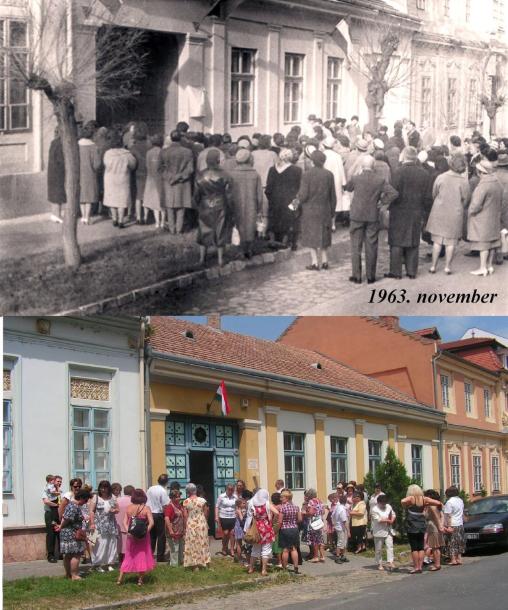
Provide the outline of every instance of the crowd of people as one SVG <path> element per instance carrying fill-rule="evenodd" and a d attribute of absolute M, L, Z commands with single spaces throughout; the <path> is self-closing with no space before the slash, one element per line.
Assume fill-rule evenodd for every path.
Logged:
<path fill-rule="evenodd" d="M 470 255 L 479 257 L 479 266 L 470 273 L 481 276 L 489 276 L 508 254 L 508 138 L 495 138 L 488 142 L 476 131 L 467 140 L 453 134 L 445 145 L 437 145 L 431 128 L 419 133 L 411 120 L 396 121 L 390 136 L 388 127 L 381 125 L 376 132 L 360 128 L 357 117 L 324 121 L 311 114 L 303 126 L 293 126 L 288 133 L 242 135 L 234 142 L 229 134 L 208 134 L 190 132 L 187 122 L 180 122 L 168 136 L 149 135 L 147 125 L 139 121 L 106 129 L 93 120 L 82 126 L 79 141 L 81 222 L 89 226 L 94 212 L 109 214 L 115 227 L 124 228 L 128 217 L 140 225 L 153 220 L 154 228 L 180 234 L 189 223 L 197 223 L 202 265 L 209 248 L 216 247 L 219 266 L 224 262 L 224 249 L 230 244 L 241 246 L 246 257 L 251 257 L 255 240 L 267 238 L 284 247 L 308 246 L 312 257 L 307 269 L 316 271 L 329 269 L 327 253 L 337 222 L 349 227 L 352 257 L 351 283 L 375 282 L 380 230 L 387 229 L 390 258 L 385 277 L 401 279 L 404 271 L 413 280 L 418 274 L 419 250 L 422 240 L 429 245 L 430 273 L 437 273 L 440 256 L 445 258 L 444 273 L 452 274 L 452 262 L 460 239 L 467 242 Z M 50 147 L 48 163 L 48 197 L 53 206 L 52 220 L 60 223 L 65 202 L 65 171 L 61 139 L 57 134 Z M 362 274 L 362 253 L 365 244 L 365 260 Z"/>
<path fill-rule="evenodd" d="M 325 550 L 329 551 L 337 564 L 348 563 L 347 552 L 359 554 L 367 550 L 368 537 L 373 539 L 376 563 L 379 570 L 395 570 L 393 542 L 398 522 L 404 521 L 413 564 L 410 574 L 420 574 L 427 563 L 430 571 L 440 571 L 443 551 L 451 565 L 461 565 L 465 547 L 463 524 L 464 505 L 456 487 L 448 487 L 444 506 L 436 490 L 423 491 L 418 485 L 411 485 L 396 511 L 378 483 L 370 498 L 363 485 L 354 481 L 339 483 L 324 503 L 315 489 L 306 489 L 302 506 L 293 503 L 293 493 L 282 480 L 276 480 L 273 494 L 266 489 L 248 490 L 243 480 L 229 484 L 216 500 L 208 499 L 203 486 L 187 483 L 184 496 L 179 482 L 169 482 L 167 474 L 161 474 L 156 485 L 144 490 L 105 481 L 100 482 L 95 493 L 77 477 L 70 481 L 70 491 L 62 493 L 62 477 L 49 475 L 42 497 L 45 513 L 48 561 L 57 562 L 57 541 L 67 579 L 80 580 L 79 562 L 88 562 L 99 572 L 119 570 L 117 584 L 121 585 L 126 574 L 137 574 L 137 585 L 142 585 L 145 574 L 155 568 L 156 562 L 198 570 L 209 566 L 211 559 L 209 536 L 209 510 L 214 507 L 215 524 L 222 537 L 222 555 L 242 564 L 251 575 L 259 561 L 262 575 L 266 575 L 270 561 L 277 568 L 286 570 L 291 563 L 295 574 L 304 560 L 314 563 L 326 562 Z M 302 557 L 301 544 L 309 545 L 306 557 Z M 386 550 L 386 562 L 383 561 L 383 546 Z"/>

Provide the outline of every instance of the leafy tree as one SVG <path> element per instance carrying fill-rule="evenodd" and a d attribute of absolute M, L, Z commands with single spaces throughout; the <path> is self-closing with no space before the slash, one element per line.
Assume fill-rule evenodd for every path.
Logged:
<path fill-rule="evenodd" d="M 459 492 L 459 496 L 463 501 L 464 505 L 466 508 L 468 507 L 470 503 L 470 499 L 469 495 L 465 490 L 461 489 Z"/>
<path fill-rule="evenodd" d="M 398 458 L 394 450 L 389 446 L 383 462 L 377 466 L 375 475 L 368 473 L 364 480 L 364 484 L 367 491 L 371 495 L 374 491 L 375 483 L 379 483 L 383 492 L 387 495 L 388 501 L 393 508 L 397 515 L 397 520 L 395 524 L 396 530 L 404 534 L 404 525 L 403 510 L 400 502 L 406 495 L 408 486 L 413 482 L 407 473 L 405 466 Z"/>

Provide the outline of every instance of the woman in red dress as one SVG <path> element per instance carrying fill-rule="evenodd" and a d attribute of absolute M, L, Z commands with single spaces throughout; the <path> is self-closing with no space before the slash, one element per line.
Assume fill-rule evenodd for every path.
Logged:
<path fill-rule="evenodd" d="M 252 519 L 255 519 L 258 532 L 260 536 L 260 543 L 253 544 L 248 572 L 250 574 L 254 572 L 254 565 L 257 558 L 261 558 L 262 576 L 266 576 L 268 562 L 272 554 L 272 543 L 275 539 L 275 533 L 272 524 L 273 517 L 278 517 L 279 511 L 269 502 L 269 492 L 264 489 L 259 489 L 250 501 L 248 505 L 247 516 L 244 531 L 247 532 L 252 523 Z"/>

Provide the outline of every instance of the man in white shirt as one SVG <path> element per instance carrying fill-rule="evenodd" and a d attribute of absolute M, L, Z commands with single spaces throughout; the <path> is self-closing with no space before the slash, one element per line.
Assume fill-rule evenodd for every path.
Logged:
<path fill-rule="evenodd" d="M 336 563 L 344 563 L 349 561 L 345 554 L 349 535 L 348 526 L 349 519 L 346 508 L 346 495 L 341 495 L 332 514 L 332 523 L 337 534 Z"/>
<path fill-rule="evenodd" d="M 157 549 L 156 557 L 158 562 L 165 562 L 165 550 L 166 540 L 164 516 L 164 508 L 170 501 L 167 491 L 168 478 L 167 474 L 163 474 L 158 477 L 158 484 L 148 488 L 147 493 L 147 501 L 146 505 L 151 509 L 154 521 L 154 526 L 150 531 L 152 554 Z"/>

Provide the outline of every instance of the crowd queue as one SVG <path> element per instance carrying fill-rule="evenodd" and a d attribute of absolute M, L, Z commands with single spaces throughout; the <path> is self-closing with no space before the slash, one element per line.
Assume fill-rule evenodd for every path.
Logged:
<path fill-rule="evenodd" d="M 99 572 L 119 570 L 117 584 L 121 585 L 126 574 L 137 574 L 137 585 L 142 585 L 145 574 L 155 568 L 156 562 L 198 570 L 209 566 L 211 559 L 209 539 L 209 512 L 213 503 L 216 528 L 222 531 L 222 555 L 243 564 L 250 575 L 260 563 L 262 576 L 266 574 L 270 562 L 282 570 L 292 564 L 294 573 L 298 574 L 302 560 L 301 543 L 309 546 L 305 560 L 315 563 L 325 562 L 325 550 L 330 551 L 337 564 L 348 563 L 347 551 L 359 554 L 366 550 L 368 537 L 373 539 L 378 570 L 395 569 L 393 543 L 398 516 L 378 483 L 370 498 L 362 485 L 354 481 L 339 483 L 324 503 L 314 489 L 306 489 L 302 506 L 294 505 L 292 491 L 279 479 L 272 494 L 266 489 L 248 490 L 243 480 L 229 484 L 214 502 L 207 498 L 203 487 L 189 482 L 185 488 L 185 500 L 178 482 L 169 483 L 165 473 L 147 491 L 102 480 L 95 492 L 78 478 L 70 480 L 70 491 L 63 493 L 61 476 L 48 475 L 42 498 L 45 510 L 48 562 L 57 563 L 57 541 L 67 577 L 79 581 L 79 562 L 88 562 Z M 404 519 L 413 565 L 410 574 L 420 574 L 427 563 L 432 572 L 441 569 L 442 551 L 453 566 L 460 565 L 465 546 L 463 524 L 464 505 L 455 486 L 446 490 L 447 502 L 443 505 L 436 490 L 425 491 L 413 484 L 408 489 L 399 509 L 404 509 Z M 383 562 L 383 547 L 386 547 L 386 563 Z"/>
<path fill-rule="evenodd" d="M 465 141 L 453 134 L 446 145 L 436 145 L 432 129 L 419 133 L 412 121 L 396 121 L 391 137 L 386 126 L 380 126 L 376 133 L 360 128 L 356 115 L 347 126 L 344 118 L 325 122 L 311 114 L 304 126 L 294 126 L 286 133 L 244 135 L 234 142 L 229 134 L 190 133 L 188 123 L 179 122 L 169 136 L 149 135 L 147 125 L 138 121 L 112 128 L 100 127 L 94 120 L 82 126 L 79 142 L 81 222 L 90 225 L 93 211 L 108 210 L 114 226 L 122 229 L 129 217 L 140 225 L 153 220 L 155 228 L 179 235 L 190 222 L 197 222 L 202 265 L 209 247 L 217 248 L 219 265 L 223 264 L 225 247 L 240 244 L 246 257 L 251 257 L 255 240 L 264 237 L 296 250 L 298 244 L 310 248 L 311 262 L 307 269 L 316 271 L 329 269 L 327 253 L 337 221 L 349 227 L 352 256 L 351 283 L 376 282 L 379 230 L 387 228 L 390 259 L 386 277 L 402 279 L 404 266 L 407 277 L 414 279 L 418 272 L 420 242 L 429 244 L 430 273 L 437 273 L 439 257 L 445 257 L 443 272 L 451 275 L 454 255 L 460 239 L 467 241 L 471 256 L 479 256 L 479 266 L 470 273 L 487 277 L 508 255 L 508 138 L 495 138 L 489 143 L 476 131 Z M 66 198 L 64 184 L 65 173 L 62 146 L 58 132 L 50 147 L 48 166 L 48 197 L 53 206 L 52 220 L 60 222 Z M 362 252 L 365 247 L 364 273 L 362 273 Z"/>

